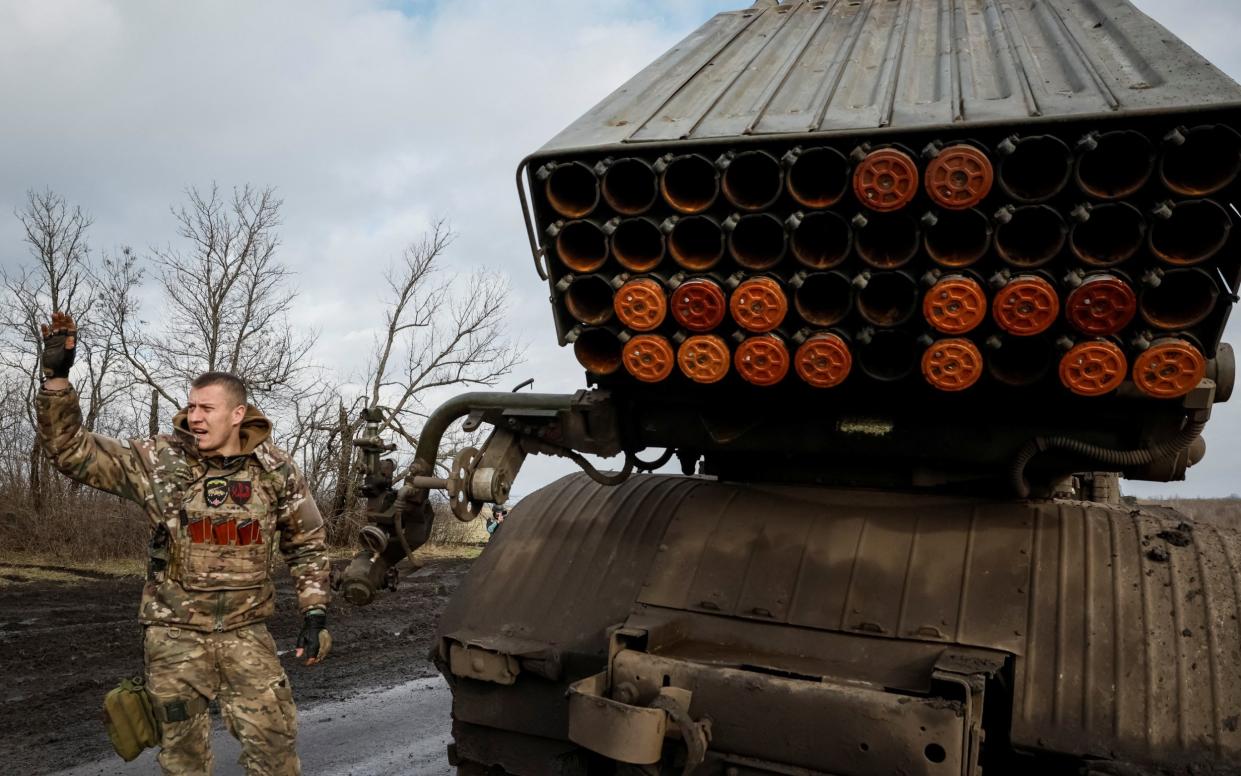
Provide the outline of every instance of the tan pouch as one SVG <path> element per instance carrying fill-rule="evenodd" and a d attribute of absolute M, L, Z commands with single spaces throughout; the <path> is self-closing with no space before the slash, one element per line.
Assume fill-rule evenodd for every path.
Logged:
<path fill-rule="evenodd" d="M 179 580 L 185 589 L 199 591 L 241 590 L 260 587 L 267 578 L 269 553 L 268 543 L 244 545 L 246 546 L 183 543 L 180 549 Z"/>
<path fill-rule="evenodd" d="M 109 738 L 117 754 L 127 762 L 133 760 L 147 748 L 156 746 L 160 739 L 159 725 L 153 712 L 151 699 L 140 676 L 123 681 L 106 694 L 103 705 L 104 718 Z"/>

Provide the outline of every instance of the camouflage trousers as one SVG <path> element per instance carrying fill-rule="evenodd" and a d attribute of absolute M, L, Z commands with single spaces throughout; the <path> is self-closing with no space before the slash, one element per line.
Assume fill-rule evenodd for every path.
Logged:
<path fill-rule="evenodd" d="M 301 767 L 295 750 L 297 719 L 290 686 L 277 655 L 274 641 L 263 624 L 257 624 L 225 632 L 200 632 L 175 627 L 147 626 L 145 636 L 146 685 L 154 703 L 163 707 L 200 698 L 216 699 L 229 730 L 242 743 L 240 762 L 249 776 L 299 776 Z M 211 776 L 213 760 L 210 744 L 211 726 L 209 713 L 204 710 L 181 721 L 163 723 L 159 761 L 164 774 L 180 776 Z"/>

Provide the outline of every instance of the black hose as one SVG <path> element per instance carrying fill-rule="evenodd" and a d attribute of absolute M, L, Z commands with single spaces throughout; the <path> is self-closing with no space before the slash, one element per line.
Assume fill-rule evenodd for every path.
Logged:
<path fill-rule="evenodd" d="M 1018 498 L 1029 498 L 1030 486 L 1025 474 L 1026 467 L 1037 454 L 1050 450 L 1062 450 L 1091 459 L 1097 462 L 1124 468 L 1145 465 L 1174 456 L 1185 450 L 1202 432 L 1206 425 L 1206 421 L 1190 421 L 1175 435 L 1168 440 L 1149 447 L 1131 450 L 1117 450 L 1096 445 L 1067 436 L 1035 437 L 1022 448 L 1015 457 L 1010 470 L 1011 483 Z"/>
<path fill-rule="evenodd" d="M 675 449 L 669 446 L 655 461 L 648 462 L 640 458 L 634 453 L 633 460 L 638 471 L 643 472 L 650 472 L 663 466 L 669 462 L 675 453 Z"/>
<path fill-rule="evenodd" d="M 582 470 L 595 481 L 603 485 L 612 486 L 621 484 L 628 479 L 634 468 L 634 457 L 630 452 L 625 452 L 625 464 L 621 471 L 611 475 L 602 473 L 591 464 L 585 457 L 573 450 L 566 449 L 564 454 L 580 466 Z"/>

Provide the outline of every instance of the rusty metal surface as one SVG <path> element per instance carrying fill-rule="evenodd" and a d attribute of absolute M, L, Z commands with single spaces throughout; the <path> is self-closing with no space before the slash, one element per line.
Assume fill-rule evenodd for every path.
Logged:
<path fill-rule="evenodd" d="M 808 133 L 836 133 L 880 129 L 906 130 L 958 124 L 1033 122 L 1064 118 L 1182 110 L 1241 103 L 1241 87 L 1126 0 L 795 0 L 777 5 L 718 14 L 552 139 L 538 154 L 618 144 Z"/>

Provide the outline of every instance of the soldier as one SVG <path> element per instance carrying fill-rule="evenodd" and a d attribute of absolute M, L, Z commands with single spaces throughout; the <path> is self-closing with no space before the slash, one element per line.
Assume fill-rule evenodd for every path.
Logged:
<path fill-rule="evenodd" d="M 75 351 L 77 332 L 72 318 L 57 312 L 44 328 L 43 387 L 37 397 L 40 442 L 50 459 L 68 477 L 143 505 L 153 532 L 151 567 L 141 601 L 147 687 L 162 729 L 159 762 L 165 774 L 210 774 L 212 769 L 208 701 L 216 698 L 231 733 L 241 741 L 241 762 L 248 774 L 270 776 L 301 773 L 295 747 L 297 722 L 290 686 L 264 622 L 275 608 L 270 566 L 277 547 L 292 571 L 304 622 L 295 653 L 310 665 L 325 659 L 332 643 L 326 629 L 329 571 L 323 522 L 305 481 L 289 456 L 270 441 L 271 422 L 246 401 L 245 385 L 233 374 L 206 372 L 192 383 L 186 408 L 173 418 L 174 434 L 122 441 L 83 430 L 77 394 L 67 380 Z"/>

